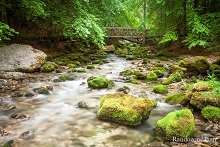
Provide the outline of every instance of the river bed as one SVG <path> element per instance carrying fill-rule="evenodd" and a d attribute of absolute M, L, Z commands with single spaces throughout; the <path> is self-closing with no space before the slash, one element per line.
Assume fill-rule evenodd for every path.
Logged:
<path fill-rule="evenodd" d="M 75 147 L 92 146 L 100 147 L 105 146 L 109 147 L 113 146 L 117 146 L 121 147 L 125 146 L 129 147 L 140 146 L 147 146 L 147 144 L 155 140 L 157 137 L 154 130 L 156 121 L 160 119 L 170 112 L 180 107 L 178 106 L 172 106 L 163 102 L 164 95 L 156 94 L 152 92 L 152 88 L 156 83 L 149 84 L 143 83 L 136 85 L 129 83 L 124 83 L 119 74 L 120 72 L 130 68 L 133 61 L 129 61 L 111 54 L 108 57 L 109 63 L 101 65 L 96 65 L 96 69 L 86 69 L 87 73 L 76 73 L 77 78 L 73 81 L 68 81 L 55 83 L 50 80 L 37 81 L 30 83 L 25 88 L 30 90 L 44 84 L 53 86 L 53 91 L 48 95 L 42 95 L 40 94 L 30 98 L 28 97 L 14 98 L 10 103 L 16 104 L 16 108 L 9 112 L 0 112 L 1 124 L 10 134 L 0 138 L 0 144 L 7 140 L 14 139 L 18 147 L 67 147 L 71 146 Z M 137 127 L 129 127 L 99 120 L 97 117 L 97 112 L 99 108 L 99 101 L 102 96 L 109 93 L 113 93 L 122 86 L 127 86 L 132 90 L 128 93 L 134 95 L 141 97 L 146 97 L 158 101 L 158 107 L 152 111 L 149 119 L 141 125 Z M 87 79 L 92 76 L 104 76 L 109 79 L 114 81 L 116 86 L 112 89 L 93 90 L 89 89 L 86 83 Z M 25 114 L 30 117 L 29 119 L 18 121 L 20 120 L 11 119 L 9 116 L 15 112 Z M 91 109 L 83 109 L 78 107 L 78 102 L 84 101 Z"/>

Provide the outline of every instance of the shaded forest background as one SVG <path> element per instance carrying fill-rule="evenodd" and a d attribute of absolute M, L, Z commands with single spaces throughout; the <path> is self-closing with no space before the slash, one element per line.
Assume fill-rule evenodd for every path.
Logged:
<path fill-rule="evenodd" d="M 192 49 L 196 47 L 204 48 L 210 50 L 219 50 L 220 46 L 220 4 L 219 0 L 139 0 L 141 1 L 133 0 L 52 0 L 1 0 L 0 5 L 1 12 L 0 27 L 0 41 L 1 45 L 9 43 L 9 40 L 32 42 L 34 41 L 39 42 L 48 47 L 53 48 L 57 47 L 59 41 L 64 39 L 76 44 L 84 46 L 94 46 L 101 47 L 105 42 L 105 31 L 104 27 L 109 26 L 130 26 L 142 30 L 147 29 L 146 33 L 149 36 L 160 36 L 156 40 L 157 44 L 161 46 L 169 46 L 175 42 L 177 42 L 182 46 Z M 146 6 L 146 15 L 143 13 Z"/>

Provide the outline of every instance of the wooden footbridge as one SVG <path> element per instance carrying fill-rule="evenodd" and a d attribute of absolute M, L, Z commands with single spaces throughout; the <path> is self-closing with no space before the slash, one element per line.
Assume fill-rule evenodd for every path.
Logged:
<path fill-rule="evenodd" d="M 144 30 L 140 31 L 134 28 L 130 27 L 105 27 L 106 31 L 107 31 L 106 34 L 107 32 L 106 38 L 114 38 L 123 39 L 131 41 L 142 44 L 145 44 L 146 40 L 146 30 Z"/>

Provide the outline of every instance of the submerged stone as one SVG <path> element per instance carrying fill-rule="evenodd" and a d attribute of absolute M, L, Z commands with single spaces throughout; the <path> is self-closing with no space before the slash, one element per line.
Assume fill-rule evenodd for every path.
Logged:
<path fill-rule="evenodd" d="M 61 82 L 66 81 L 70 81 L 74 80 L 76 76 L 73 74 L 63 74 L 59 76 L 58 79 L 55 79 L 55 82 Z"/>
<path fill-rule="evenodd" d="M 33 91 L 39 94 L 44 94 L 48 95 L 49 93 L 49 91 L 46 87 L 42 86 L 38 88 L 34 88 Z"/>
<path fill-rule="evenodd" d="M 142 80 L 146 79 L 146 74 L 142 72 L 138 71 L 135 71 L 134 74 L 137 78 L 138 79 Z"/>
<path fill-rule="evenodd" d="M 87 65 L 87 69 L 95 69 L 95 66 L 91 64 L 89 65 Z"/>
<path fill-rule="evenodd" d="M 132 71 L 133 70 L 127 70 L 120 72 L 120 75 L 123 76 L 130 76 L 134 74 Z"/>
<path fill-rule="evenodd" d="M 98 112 L 98 117 L 101 119 L 110 121 L 121 124 L 130 125 L 139 125 L 149 117 L 151 111 L 156 105 L 155 101 L 150 100 L 146 98 L 137 98 L 137 97 L 122 93 L 115 93 L 113 94 L 108 94 L 103 97 L 100 102 L 100 109 Z"/>
<path fill-rule="evenodd" d="M 119 92 L 123 92 L 127 94 L 130 90 L 130 88 L 126 86 L 124 86 L 122 87 L 117 89 L 116 91 Z"/>
<path fill-rule="evenodd" d="M 194 131 L 195 129 L 194 118 L 192 113 L 191 110 L 187 109 L 184 109 L 182 110 L 171 112 L 162 119 L 158 121 L 157 120 L 156 126 L 157 130 L 166 136 L 166 138 L 170 140 L 174 137 L 181 138 L 193 137 Z"/>

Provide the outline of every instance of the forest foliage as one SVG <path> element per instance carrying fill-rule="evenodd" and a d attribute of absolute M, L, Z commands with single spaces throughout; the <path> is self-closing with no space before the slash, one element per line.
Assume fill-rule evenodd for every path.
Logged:
<path fill-rule="evenodd" d="M 94 44 L 101 47 L 104 43 L 105 35 L 105 26 L 130 26 L 142 30 L 146 27 L 148 35 L 157 36 L 161 37 L 157 40 L 159 44 L 166 44 L 178 40 L 190 48 L 201 46 L 207 48 L 212 48 L 219 45 L 220 23 L 220 4 L 218 0 L 147 0 L 98 0 L 48 0 L 3 0 L 0 4 L 1 11 L 0 38 L 2 40 L 9 40 L 16 32 L 20 27 L 24 27 L 30 24 L 34 24 L 36 27 L 40 27 L 44 26 L 48 32 L 48 38 L 53 32 L 58 32 L 64 36 L 69 40 L 74 42 L 83 42 L 86 44 Z M 144 20 L 143 7 L 146 2 L 147 12 L 146 18 Z"/>

